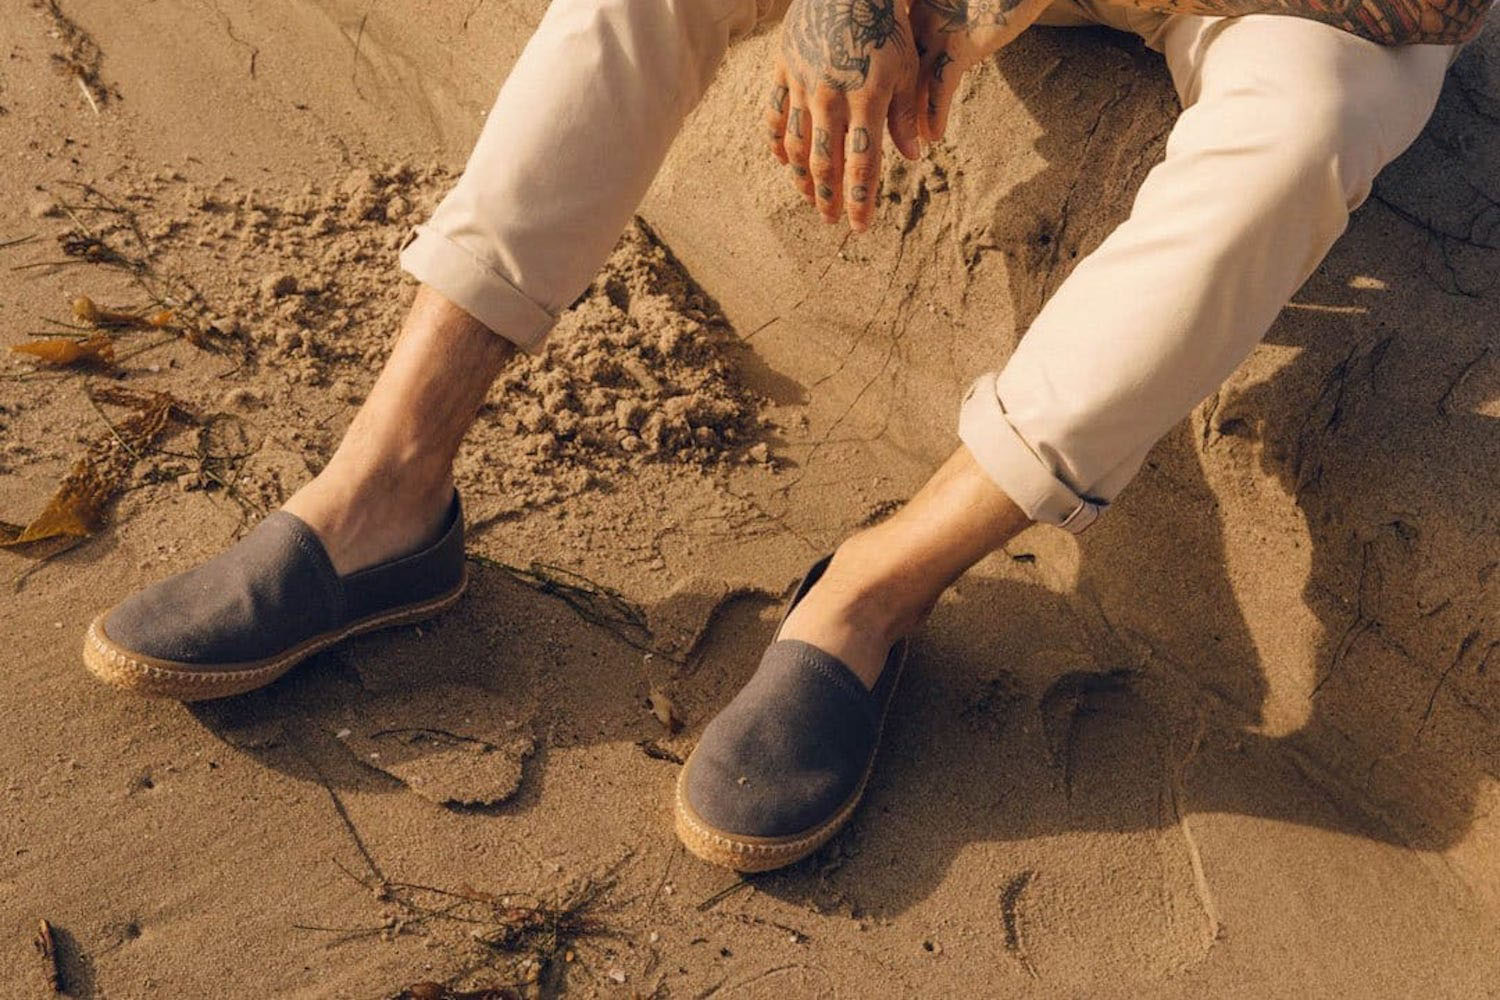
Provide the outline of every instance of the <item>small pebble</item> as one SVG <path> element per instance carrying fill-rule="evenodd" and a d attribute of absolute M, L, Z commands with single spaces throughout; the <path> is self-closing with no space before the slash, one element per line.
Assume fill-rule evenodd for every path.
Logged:
<path fill-rule="evenodd" d="M 260 285 L 263 296 L 267 298 L 279 298 L 294 293 L 297 289 L 297 280 L 292 274 L 280 274 L 278 275 L 269 275 L 263 278 Z"/>

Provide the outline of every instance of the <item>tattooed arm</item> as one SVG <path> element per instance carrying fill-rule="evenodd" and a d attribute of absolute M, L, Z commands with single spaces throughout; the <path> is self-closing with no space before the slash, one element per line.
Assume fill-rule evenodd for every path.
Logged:
<path fill-rule="evenodd" d="M 1130 5 L 1155 12 L 1216 16 L 1235 16 L 1251 14 L 1275 14 L 1301 17 L 1322 22 L 1384 45 L 1399 45 L 1419 43 L 1456 44 L 1469 40 L 1478 33 L 1492 0 L 1123 0 Z"/>
<path fill-rule="evenodd" d="M 1476 36 L 1493 0 L 1111 0 L 1154 12 L 1208 16 L 1238 16 L 1252 14 L 1274 14 L 1303 17 L 1325 23 L 1378 43 L 1390 45 L 1419 43 L 1456 44 Z M 1032 23 L 1046 5 L 1046 0 L 912 0 L 911 20 L 917 47 L 923 51 L 918 84 L 921 135 L 932 140 L 941 137 L 945 129 L 948 111 L 960 77 L 970 66 L 994 53 Z"/>
<path fill-rule="evenodd" d="M 1051 0 L 912 0 L 911 19 L 917 46 L 922 53 L 917 92 L 921 136 L 930 140 L 941 138 L 946 128 L 948 111 L 960 80 L 966 71 L 1011 41 L 1034 22 Z"/>
<path fill-rule="evenodd" d="M 1493 0 L 1116 0 L 1124 5 L 1161 13 L 1209 16 L 1236 16 L 1254 14 L 1273 14 L 1302 17 L 1325 23 L 1381 44 L 1396 45 L 1419 43 L 1455 44 L 1471 40 L 1478 32 Z M 915 0 L 916 6 L 929 8 L 947 31 L 972 31 L 1006 15 L 1003 10 L 1008 0 Z"/>

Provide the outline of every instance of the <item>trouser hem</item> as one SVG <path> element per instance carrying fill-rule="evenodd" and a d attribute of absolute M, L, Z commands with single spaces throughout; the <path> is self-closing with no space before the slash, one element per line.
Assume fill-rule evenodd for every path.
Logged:
<path fill-rule="evenodd" d="M 495 333 L 529 353 L 537 351 L 557 318 L 522 293 L 512 282 L 465 248 L 428 225 L 418 227 L 416 236 L 400 253 L 400 264 L 405 271 L 434 289 Z"/>
<path fill-rule="evenodd" d="M 983 470 L 1008 497 L 1033 521 L 1057 526 L 1075 534 L 1081 533 L 1095 521 L 1107 506 L 1104 501 L 1081 495 L 1063 482 L 1026 441 L 1011 422 L 998 395 L 995 373 L 987 373 L 973 383 L 962 403 L 959 419 L 959 437 Z"/>

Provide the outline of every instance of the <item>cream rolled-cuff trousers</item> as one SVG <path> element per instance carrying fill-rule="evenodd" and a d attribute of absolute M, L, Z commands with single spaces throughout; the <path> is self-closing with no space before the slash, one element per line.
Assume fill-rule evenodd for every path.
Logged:
<path fill-rule="evenodd" d="M 1073 270 L 1035 320 L 1002 370 L 979 377 L 959 409 L 959 436 L 987 474 L 1031 519 L 1081 532 L 1130 481 L 1154 443 L 1229 376 L 1324 257 L 1382 168 L 1414 140 L 1433 111 L 1454 47 L 1426 45 L 1383 47 L 1305 18 L 1267 15 L 1221 18 L 1155 14 L 1090 0 L 1057 0 L 1040 24 L 1100 24 L 1135 33 L 1164 54 L 1184 110 L 1169 136 L 1164 159 L 1147 176 L 1124 223 Z M 702 95 L 732 41 L 778 19 L 789 0 L 554 0 L 502 88 L 461 179 L 400 256 L 407 271 L 525 350 L 535 350 L 565 308 L 587 287 L 645 193 L 686 116 Z"/>

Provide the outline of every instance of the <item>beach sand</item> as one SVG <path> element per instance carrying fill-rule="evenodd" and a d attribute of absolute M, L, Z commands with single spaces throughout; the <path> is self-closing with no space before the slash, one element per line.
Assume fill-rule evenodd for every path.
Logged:
<path fill-rule="evenodd" d="M 918 637 L 871 790 L 849 828 L 807 863 L 745 881 L 686 856 L 670 832 L 670 791 L 697 733 L 754 669 L 788 587 L 813 559 L 906 498 L 954 445 L 957 402 L 972 376 L 999 364 L 1067 270 L 1129 212 L 1130 195 L 1160 154 L 1176 106 L 1160 59 L 1130 38 L 1094 31 L 1031 31 L 963 86 L 949 137 L 920 164 L 888 164 L 878 226 L 859 238 L 816 221 L 764 149 L 758 109 L 772 38 L 737 46 L 610 262 L 539 356 L 520 359 L 498 382 L 457 465 L 471 530 L 471 591 L 441 619 L 348 642 L 259 693 L 193 706 L 124 696 L 92 680 L 78 657 L 84 628 L 100 609 L 229 545 L 325 462 L 377 372 L 413 287 L 395 252 L 457 174 L 498 84 L 541 14 L 537 1 L 7 2 L 0 40 L 0 345 L 72 320 L 74 298 L 143 311 L 170 303 L 174 326 L 117 332 L 113 366 L 49 371 L 8 350 L 0 360 L 0 520 L 26 524 L 90 448 L 125 472 L 100 529 L 84 541 L 1 550 L 0 997 L 45 995 L 45 966 L 30 944 L 40 919 L 52 926 L 64 985 L 73 997 L 389 997 L 418 982 L 600 997 L 1482 998 L 1500 993 L 1500 284 L 1500 29 L 1493 28 L 1458 61 L 1429 130 L 1383 177 L 1339 244 L 1239 373 L 1162 442 L 1108 517 L 1082 537 L 1032 528 L 959 582 Z M 177 404 L 158 434 L 121 452 L 124 409 L 109 388 L 168 393 Z"/>

